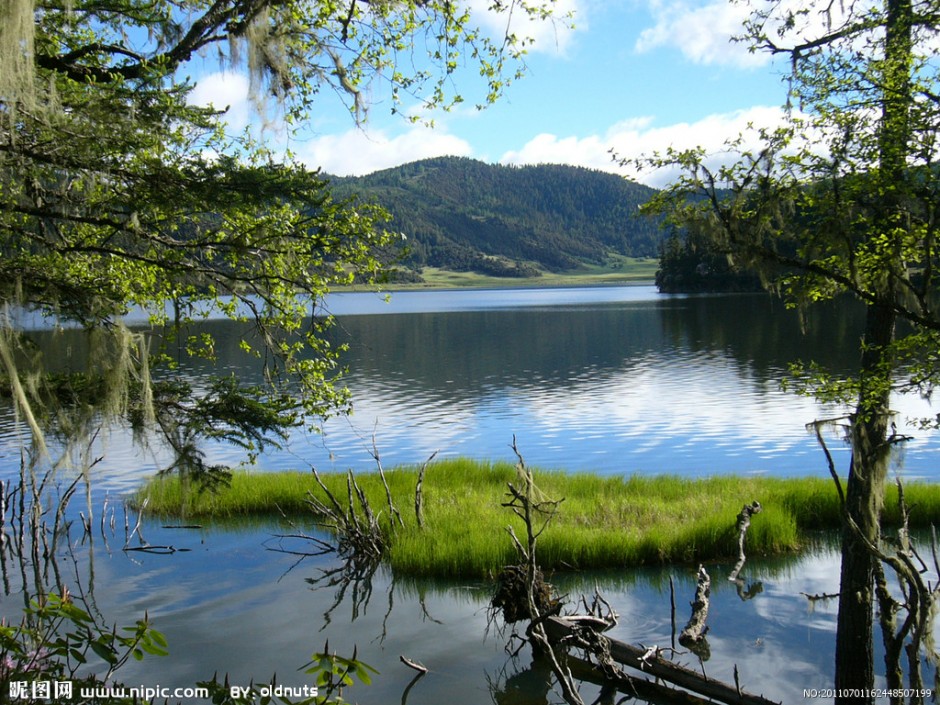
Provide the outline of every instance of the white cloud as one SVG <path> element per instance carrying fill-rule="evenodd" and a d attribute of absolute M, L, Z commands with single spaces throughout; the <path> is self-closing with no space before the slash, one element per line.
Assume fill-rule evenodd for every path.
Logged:
<path fill-rule="evenodd" d="M 533 42 L 527 49 L 531 52 L 564 54 L 568 47 L 575 33 L 587 29 L 587 17 L 583 0 L 554 0 L 551 4 L 552 16 L 547 19 L 541 19 L 538 14 L 530 15 L 521 7 L 518 0 L 500 3 L 510 8 L 497 12 L 490 8 L 495 4 L 490 0 L 465 0 L 476 22 L 482 28 L 486 30 L 495 41 L 501 42 L 504 36 L 514 34 L 520 41 Z M 537 3 L 530 0 L 527 4 L 535 6 Z"/>
<path fill-rule="evenodd" d="M 746 4 L 715 0 L 696 5 L 688 0 L 652 0 L 650 10 L 655 24 L 641 33 L 635 45 L 635 50 L 642 53 L 661 47 L 671 47 L 679 49 L 684 56 L 697 64 L 710 65 L 729 65 L 739 67 L 752 67 L 766 65 L 769 61 L 769 56 L 763 52 L 750 53 L 746 43 L 732 41 L 733 37 L 742 34 L 742 25 L 749 13 L 749 8 Z"/>
<path fill-rule="evenodd" d="M 546 132 L 535 137 L 518 150 L 506 152 L 499 161 L 508 164 L 560 163 L 587 167 L 622 174 L 653 186 L 662 186 L 676 179 L 678 171 L 665 169 L 653 172 L 649 171 L 638 172 L 633 166 L 621 166 L 618 160 L 633 160 L 656 153 L 663 153 L 670 148 L 679 149 L 703 148 L 713 156 L 709 162 L 712 166 L 721 162 L 726 141 L 751 132 L 749 126 L 770 128 L 783 123 L 784 115 L 782 108 L 759 106 L 729 113 L 709 115 L 695 122 L 656 126 L 652 118 L 635 118 L 615 124 L 602 135 L 574 136 L 560 137 Z M 746 140 L 741 148 L 749 147 Z"/>
<path fill-rule="evenodd" d="M 320 167 L 327 172 L 338 176 L 367 174 L 379 170 L 422 159 L 440 156 L 470 156 L 473 150 L 468 142 L 439 128 L 435 129 L 414 124 L 404 133 L 392 136 L 381 130 L 367 131 L 356 129 L 333 135 L 326 135 L 309 140 L 295 150 L 299 159 L 312 168 Z"/>
<path fill-rule="evenodd" d="M 654 21 L 653 26 L 642 31 L 633 48 L 641 53 L 662 47 L 677 49 L 688 59 L 697 64 L 751 68 L 766 65 L 772 61 L 771 53 L 763 50 L 750 51 L 750 42 L 732 40 L 745 33 L 743 22 L 754 13 L 754 5 L 726 0 L 648 0 L 650 13 Z M 871 10 L 881 7 L 873 0 L 859 0 L 850 4 L 838 3 L 823 4 L 817 9 L 802 0 L 777 0 L 769 18 L 764 19 L 764 32 L 782 47 L 793 46 L 813 41 L 865 19 Z M 857 41 L 850 41 L 858 50 L 866 50 L 860 35 Z"/>
<path fill-rule="evenodd" d="M 506 164 L 531 164 L 556 163 L 582 166 L 609 171 L 617 171 L 609 151 L 611 146 L 606 137 L 595 135 L 583 137 L 572 136 L 562 137 L 549 133 L 541 133 L 528 142 L 519 150 L 507 152 L 499 161 Z"/>
<path fill-rule="evenodd" d="M 232 130 L 241 130 L 248 124 L 251 113 L 251 103 L 249 97 L 249 80 L 246 75 L 232 72 L 216 72 L 200 77 L 189 97 L 189 102 L 194 105 L 209 107 L 227 111 L 225 121 Z"/>

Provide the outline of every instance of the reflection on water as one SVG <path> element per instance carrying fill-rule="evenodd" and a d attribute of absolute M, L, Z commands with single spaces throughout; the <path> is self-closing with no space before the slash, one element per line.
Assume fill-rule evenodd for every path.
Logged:
<path fill-rule="evenodd" d="M 660 297 L 645 287 L 535 292 L 455 292 L 394 295 L 390 307 L 373 295 L 343 295 L 329 304 L 340 315 L 334 337 L 350 344 L 348 384 L 357 410 L 350 419 L 330 419 L 322 436 L 295 436 L 287 450 L 263 455 L 262 467 L 369 468 L 373 429 L 385 464 L 422 462 L 430 453 L 509 459 L 512 433 L 530 465 L 609 473 L 664 472 L 692 475 L 724 473 L 826 474 L 818 451 L 803 424 L 840 411 L 779 391 L 788 364 L 804 355 L 839 373 L 853 367 L 832 342 L 857 338 L 861 322 L 851 308 L 824 308 L 802 328 L 798 319 L 764 296 Z M 171 656 L 130 664 L 121 676 L 126 682 L 186 688 L 218 671 L 240 686 L 277 675 L 282 684 L 304 685 L 305 675 L 295 670 L 329 639 L 331 649 L 347 655 L 357 646 L 362 659 L 382 671 L 374 685 L 348 694 L 361 704 L 398 702 L 414 674 L 397 661 L 402 653 L 432 669 L 409 693 L 409 703 L 545 702 L 545 673 L 530 669 L 527 655 L 510 662 L 504 650 L 505 639 L 486 628 L 487 591 L 483 585 L 395 580 L 381 568 L 372 578 L 370 601 L 337 600 L 336 589 L 312 590 L 309 581 L 330 565 L 325 558 L 304 560 L 264 549 L 276 526 L 241 530 L 171 531 L 147 524 L 147 540 L 190 550 L 169 555 L 126 554 L 95 541 L 94 568 L 87 577 L 99 610 L 117 624 L 130 624 L 146 611 L 170 640 Z M 802 690 L 831 684 L 836 604 L 808 602 L 802 594 L 837 592 L 838 554 L 824 546 L 809 556 L 781 561 L 748 561 L 744 578 L 763 587 L 746 601 L 723 576 L 731 566 L 713 565 L 709 676 L 732 682 L 736 664 L 744 688 L 788 703 L 802 698 Z M 669 576 L 674 575 L 681 628 L 694 590 L 694 565 L 611 574 L 556 577 L 564 593 L 593 592 L 595 581 L 622 618 L 612 635 L 626 642 L 666 646 L 671 640 Z M 120 428 L 100 435 L 93 453 L 107 459 L 93 469 L 95 492 L 125 493 L 168 459 L 158 451 L 141 452 Z M 211 320 L 201 325 L 219 335 L 219 367 L 250 381 L 261 373 L 237 346 L 246 329 Z M 80 331 L 37 331 L 36 342 L 61 368 L 79 367 L 86 352 Z M 904 476 L 938 479 L 936 435 L 920 435 L 905 451 Z M 0 474 L 13 475 L 19 467 L 19 441 L 11 411 L 0 408 Z M 208 447 L 208 463 L 240 461 L 230 448 Z M 917 400 L 898 399 L 903 415 L 927 413 Z M 210 370 L 194 363 L 187 370 L 196 383 Z M 78 549 L 79 561 L 90 560 L 87 545 Z"/>
<path fill-rule="evenodd" d="M 327 421 L 322 435 L 295 434 L 286 450 L 266 453 L 259 462 L 264 469 L 316 467 L 322 470 L 370 467 L 373 432 L 385 463 L 420 463 L 436 450 L 443 456 L 512 459 L 509 443 L 514 433 L 529 463 L 537 466 L 608 473 L 674 473 L 692 476 L 719 473 L 826 474 L 821 454 L 804 424 L 844 412 L 779 390 L 789 362 L 809 358 L 838 373 L 853 368 L 853 345 L 833 345 L 833 341 L 856 340 L 862 327 L 859 312 L 847 306 L 822 307 L 801 326 L 798 316 L 767 296 L 662 297 L 648 286 L 574 290 L 415 292 L 393 293 L 390 304 L 374 294 L 342 294 L 328 304 L 339 316 L 334 338 L 349 345 L 347 384 L 353 395 L 354 415 Z M 130 445 L 127 435 L 117 431 L 102 436 L 98 486 L 124 492 L 167 460 L 156 451 L 144 454 Z M 257 362 L 243 355 L 238 343 L 250 330 L 222 320 L 200 324 L 219 338 L 216 370 L 236 372 L 244 380 L 261 380 Z M 904 476 L 936 478 L 938 437 L 917 432 L 904 451 Z M 79 331 L 36 332 L 37 343 L 62 367 L 78 365 L 87 353 Z M 18 444 L 12 436 L 9 412 L 0 411 L 0 463 L 8 468 L 18 463 Z M 902 419 L 929 414 L 929 405 L 914 397 L 895 399 Z M 243 456 L 231 447 L 208 447 L 208 463 L 239 463 Z M 195 382 L 211 371 L 207 365 L 191 363 L 187 369 Z M 830 445 L 845 468 L 847 450 L 837 441 Z"/>
<path fill-rule="evenodd" d="M 509 636 L 488 628 L 486 608 L 490 595 L 485 584 L 394 579 L 381 568 L 372 578 L 372 600 L 356 608 L 350 591 L 336 608 L 334 590 L 312 590 L 308 581 L 331 564 L 321 558 L 296 564 L 293 556 L 264 550 L 264 538 L 282 530 L 272 526 L 265 530 L 177 532 L 146 527 L 147 540 L 194 549 L 173 555 L 96 555 L 95 596 L 99 609 L 120 624 L 131 622 L 146 610 L 170 641 L 170 656 L 131 664 L 121 674 L 125 682 L 184 687 L 211 676 L 212 671 L 227 672 L 234 684 L 267 679 L 276 672 L 279 684 L 303 685 L 307 676 L 295 670 L 328 639 L 331 649 L 350 654 L 355 646 L 361 658 L 382 672 L 372 686 L 353 689 L 346 695 L 362 705 L 396 703 L 415 674 L 398 662 L 400 654 L 423 663 L 432 671 L 413 687 L 407 702 L 463 705 L 491 702 L 490 687 L 502 693 L 525 687 L 528 697 L 497 702 L 544 702 L 544 672 L 529 673 L 530 654 L 527 648 L 515 661 L 503 649 Z M 784 702 L 799 701 L 803 689 L 830 684 L 836 603 L 810 603 L 801 593 L 837 592 L 837 553 L 823 545 L 810 556 L 747 563 L 746 581 L 763 583 L 763 591 L 752 599 L 741 601 L 733 583 L 724 580 L 732 564 L 708 565 L 713 581 L 709 639 L 711 656 L 704 666 L 709 676 L 731 682 L 736 665 L 744 688 Z M 621 617 L 610 636 L 629 643 L 669 647 L 671 639 L 669 576 L 674 577 L 679 630 L 688 618 L 695 578 L 695 565 L 554 577 L 559 591 L 571 595 L 592 594 L 596 584 Z M 691 653 L 678 660 L 697 670 L 702 667 Z M 597 688 L 585 684 L 585 696 Z"/>

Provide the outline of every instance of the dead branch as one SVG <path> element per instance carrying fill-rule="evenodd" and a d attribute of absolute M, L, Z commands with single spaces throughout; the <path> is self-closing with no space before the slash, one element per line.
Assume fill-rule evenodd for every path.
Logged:
<path fill-rule="evenodd" d="M 421 467 L 419 471 L 415 491 L 415 512 L 419 529 L 424 529 L 423 512 L 423 495 L 422 490 L 425 472 L 427 468 L 436 456 L 439 451 L 434 451 Z"/>
<path fill-rule="evenodd" d="M 845 512 L 845 494 L 834 461 L 826 443 L 822 435 L 822 427 L 837 425 L 841 422 L 848 420 L 848 417 L 844 416 L 831 419 L 816 420 L 806 426 L 808 430 L 811 426 L 827 460 L 827 467 L 835 485 L 839 497 L 841 509 Z"/>
<path fill-rule="evenodd" d="M 376 442 L 375 434 L 373 431 L 371 454 L 376 463 L 385 491 L 390 514 L 390 526 L 394 531 L 394 523 L 393 518 L 397 519 L 400 526 L 404 528 L 403 520 L 400 513 L 393 503 L 392 495 L 384 472 Z"/>
<path fill-rule="evenodd" d="M 507 527 L 507 531 L 512 541 L 514 546 L 524 563 L 529 562 L 529 553 L 515 534 L 514 528 L 510 525 Z"/>
<path fill-rule="evenodd" d="M 568 655 L 568 662 L 572 672 L 578 680 L 593 683 L 604 688 L 612 688 L 639 702 L 661 703 L 665 705 L 710 705 L 714 701 L 703 699 L 684 690 L 679 690 L 657 682 L 630 676 L 623 672 L 619 678 L 614 678 L 591 661 Z M 612 702 L 598 698 L 597 703 Z"/>
<path fill-rule="evenodd" d="M 613 609 L 609 603 L 601 594 L 596 584 L 592 604 L 588 605 L 585 596 L 581 594 L 581 602 L 585 610 L 586 614 L 582 615 L 568 615 L 567 619 L 574 620 L 580 620 L 583 624 L 588 624 L 598 631 L 606 631 L 617 625 L 619 621 L 619 616 Z"/>
<path fill-rule="evenodd" d="M 354 491 L 364 515 L 367 525 L 371 526 L 377 524 L 377 519 L 371 508 L 370 504 L 364 492 L 355 479 L 351 470 L 347 472 L 347 486 L 350 491 L 350 497 Z M 350 503 L 350 509 L 352 512 L 352 503 Z"/>
<path fill-rule="evenodd" d="M 670 574 L 669 578 L 670 592 L 670 604 L 671 626 L 671 645 L 673 649 L 676 647 L 676 609 L 675 588 L 674 577 Z"/>
<path fill-rule="evenodd" d="M 407 658 L 403 655 L 400 655 L 400 660 L 403 664 L 412 669 L 419 672 L 421 675 L 428 673 L 429 669 L 420 663 Z"/>
<path fill-rule="evenodd" d="M 128 550 L 131 539 L 136 533 L 140 545 L 148 545 L 141 533 L 140 529 L 142 522 L 144 510 L 149 502 L 149 498 L 145 498 L 139 508 L 137 520 L 133 529 L 128 534 L 127 511 L 127 507 L 125 503 L 125 541 L 124 550 Z"/>
<path fill-rule="evenodd" d="M 369 562 L 380 559 L 388 547 L 386 539 L 381 529 L 378 518 L 373 511 L 364 492 L 356 481 L 351 471 L 347 475 L 347 508 L 343 507 L 323 482 L 315 468 L 311 468 L 315 479 L 330 504 L 326 504 L 309 491 L 307 495 L 307 502 L 319 519 L 318 525 L 334 533 L 337 538 L 337 553 L 344 558 L 357 557 L 357 561 Z M 357 501 L 363 514 L 363 519 L 359 518 L 355 509 Z"/>
<path fill-rule="evenodd" d="M 540 573 L 536 560 L 536 546 L 538 537 L 545 529 L 556 512 L 561 501 L 544 500 L 537 502 L 533 499 L 536 491 L 531 470 L 526 465 L 513 436 L 512 449 L 517 458 L 517 471 L 524 484 L 524 492 L 515 489 L 512 484 L 508 484 L 512 499 L 502 505 L 511 509 L 525 523 L 527 540 L 524 548 L 510 527 L 510 534 L 524 559 L 525 575 L 525 601 L 531 620 L 526 632 L 533 649 L 547 658 L 552 670 L 560 685 L 564 699 L 571 705 L 584 705 L 570 671 L 559 662 L 546 633 L 544 623 L 549 616 L 542 610 L 537 602 L 537 577 Z M 542 518 L 541 528 L 536 529 L 535 523 Z"/>
<path fill-rule="evenodd" d="M 322 511 L 316 512 L 328 516 L 333 514 L 340 515 L 344 515 L 344 510 L 335 497 L 321 479 L 315 467 L 310 467 L 316 481 L 323 492 L 330 501 L 334 512 L 330 512 L 313 494 L 308 493 L 308 502 L 316 508 L 323 507 Z"/>
<path fill-rule="evenodd" d="M 151 545 L 136 546 L 126 546 L 121 549 L 125 552 L 134 552 L 132 551 L 163 555 L 167 555 L 175 553 L 179 551 L 186 551 L 190 549 L 178 549 L 170 545 Z"/>
<path fill-rule="evenodd" d="M 265 545 L 266 549 L 272 551 L 289 555 L 294 555 L 308 557 L 317 557 L 337 552 L 336 546 L 315 536 L 311 536 L 304 533 L 298 533 L 294 534 L 275 534 L 272 538 L 277 540 L 278 546 L 275 548 L 268 546 L 266 540 Z M 283 541 L 292 539 L 295 539 L 314 544 L 316 548 L 311 551 L 301 551 L 289 549 L 283 547 Z"/>
<path fill-rule="evenodd" d="M 810 594 L 803 592 L 799 593 L 806 597 L 809 601 L 813 602 L 818 601 L 835 599 L 840 597 L 840 593 L 826 593 Z"/>

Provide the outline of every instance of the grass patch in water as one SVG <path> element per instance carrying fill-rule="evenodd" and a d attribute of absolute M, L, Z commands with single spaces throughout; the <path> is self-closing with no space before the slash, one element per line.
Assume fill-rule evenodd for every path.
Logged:
<path fill-rule="evenodd" d="M 840 527 L 838 499 L 831 479 L 721 476 L 701 479 L 661 476 L 610 477 L 584 473 L 572 474 L 534 469 L 536 486 L 550 499 L 564 499 L 555 518 L 538 542 L 539 562 L 545 570 L 630 567 L 635 565 L 706 560 L 737 556 L 736 516 L 744 504 L 758 500 L 764 510 L 753 518 L 747 538 L 748 556 L 774 554 L 800 549 L 804 531 Z M 517 535 L 524 537 L 524 526 L 502 503 L 507 500 L 506 484 L 517 480 L 515 465 L 458 458 L 436 462 L 427 468 L 423 486 L 425 528 L 419 530 L 413 509 L 417 467 L 401 467 L 385 472 L 393 499 L 406 524 L 390 539 L 389 565 L 400 574 L 469 577 L 489 576 L 516 559 L 505 527 L 513 525 Z M 282 512 L 300 523 L 310 515 L 306 492 L 322 495 L 311 473 L 289 472 L 265 473 L 236 472 L 230 486 L 215 493 L 184 492 L 175 477 L 152 479 L 134 498 L 138 506 L 146 498 L 149 513 L 189 519 L 280 516 Z M 904 488 L 913 526 L 926 526 L 940 519 L 940 485 L 913 483 Z M 384 488 L 377 473 L 356 475 L 374 511 L 382 512 L 382 525 L 388 528 L 388 511 Z M 347 497 L 345 474 L 322 474 L 325 483 L 342 503 Z M 886 522 L 897 523 L 897 489 L 891 486 L 886 501 Z"/>

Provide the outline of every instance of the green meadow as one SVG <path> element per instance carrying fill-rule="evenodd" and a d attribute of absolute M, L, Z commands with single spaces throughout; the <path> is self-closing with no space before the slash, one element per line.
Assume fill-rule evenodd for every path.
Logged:
<path fill-rule="evenodd" d="M 697 479 L 668 476 L 607 477 L 586 473 L 572 474 L 534 469 L 535 483 L 543 498 L 562 500 L 554 517 L 538 541 L 538 563 L 546 570 L 613 568 L 738 557 L 736 518 L 743 505 L 759 500 L 764 510 L 753 517 L 747 537 L 747 556 L 790 553 L 808 544 L 810 532 L 840 527 L 838 496 L 831 478 L 790 478 L 719 476 Z M 524 526 L 503 503 L 508 501 L 507 482 L 523 487 L 514 464 L 455 459 L 436 462 L 427 468 L 423 484 L 424 528 L 419 528 L 414 510 L 418 467 L 399 467 L 385 472 L 394 504 L 404 520 L 404 528 L 391 525 L 385 489 L 377 471 L 355 476 L 388 536 L 390 548 L 387 560 L 392 569 L 401 575 L 487 577 L 517 559 L 506 527 L 510 526 L 524 541 Z M 312 534 L 318 522 L 307 501 L 309 492 L 326 501 L 311 472 L 237 472 L 229 486 L 214 492 L 184 489 L 176 477 L 154 478 L 138 491 L 134 501 L 140 506 L 146 498 L 148 514 L 190 520 L 285 517 Z M 940 485 L 913 483 L 904 488 L 913 528 L 928 526 L 940 517 Z M 320 474 L 324 482 L 344 506 L 348 497 L 346 474 Z M 886 503 L 885 524 L 898 524 L 897 488 L 890 487 Z"/>
<path fill-rule="evenodd" d="M 635 258 L 611 253 L 606 264 L 583 264 L 575 269 L 558 272 L 540 270 L 540 277 L 500 277 L 482 274 L 474 271 L 457 271 L 432 267 L 423 267 L 421 273 L 422 282 L 390 282 L 382 287 L 390 291 L 403 290 L 494 288 L 520 288 L 569 287 L 639 284 L 652 284 L 659 265 L 659 258 Z M 349 290 L 371 291 L 373 289 L 358 283 L 345 288 Z"/>

